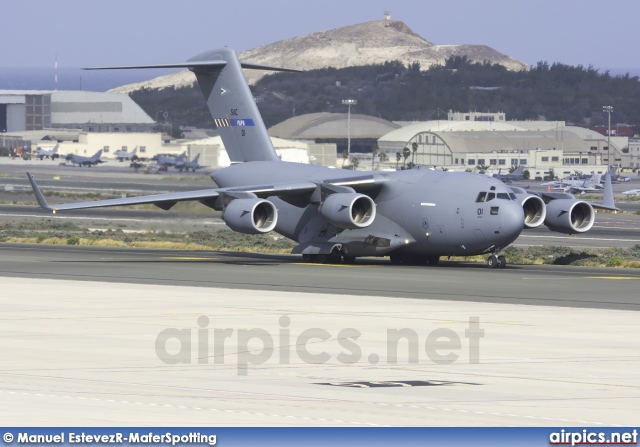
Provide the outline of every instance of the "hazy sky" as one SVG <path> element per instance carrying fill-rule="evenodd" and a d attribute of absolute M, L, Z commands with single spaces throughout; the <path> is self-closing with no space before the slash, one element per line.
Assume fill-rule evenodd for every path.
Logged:
<path fill-rule="evenodd" d="M 638 67 L 640 0 L 612 0 L 608 2 L 591 0 L 392 0 L 256 1 L 184 0 L 177 2 L 150 0 L 0 0 L 3 43 L 0 47 L 0 67 L 51 67 L 57 53 L 59 67 L 181 62 L 202 51 L 221 46 L 228 46 L 241 51 L 285 39 L 353 24 L 382 19 L 384 11 L 389 10 L 393 19 L 403 21 L 415 32 L 427 40 L 439 44 L 484 44 L 528 64 L 543 60 L 574 65 L 593 65 L 597 68 Z"/>

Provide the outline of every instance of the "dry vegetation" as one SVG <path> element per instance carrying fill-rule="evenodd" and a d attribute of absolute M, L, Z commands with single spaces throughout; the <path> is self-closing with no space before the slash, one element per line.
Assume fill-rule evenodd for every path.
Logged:
<path fill-rule="evenodd" d="M 122 229 L 91 231 L 67 222 L 41 221 L 43 222 L 15 222 L 0 224 L 0 242 L 15 243 L 77 245 L 115 247 L 146 248 L 185 250 L 210 250 L 271 253 L 289 253 L 296 243 L 276 234 L 258 235 L 244 235 L 227 229 L 181 233 L 154 231 L 135 233 L 125 233 Z M 579 250 L 559 246 L 523 247 L 509 247 L 503 253 L 509 264 L 546 264 L 603 267 L 640 268 L 640 244 L 628 249 L 601 249 Z M 456 257 L 450 259 L 469 262 L 485 262 L 486 256 Z"/>

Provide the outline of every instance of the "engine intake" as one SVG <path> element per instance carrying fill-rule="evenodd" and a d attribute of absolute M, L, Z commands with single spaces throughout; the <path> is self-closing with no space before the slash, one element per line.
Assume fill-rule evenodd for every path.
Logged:
<path fill-rule="evenodd" d="M 541 225 L 545 220 L 547 213 L 546 207 L 544 202 L 540 197 L 533 195 L 527 195 L 521 201 L 524 212 L 524 228 L 527 229 L 535 228 Z"/>
<path fill-rule="evenodd" d="M 330 223 L 338 228 L 351 229 L 364 228 L 370 225 L 374 221 L 376 214 L 376 206 L 374 201 L 369 197 L 365 195 L 356 193 L 336 193 L 328 196 L 321 204 L 318 210 L 323 217 Z"/>
<path fill-rule="evenodd" d="M 566 234 L 573 234 L 585 232 L 592 228 L 595 218 L 595 214 L 591 205 L 587 202 L 579 200 L 567 199 L 557 199 L 549 202 L 546 207 L 546 213 L 545 224 L 550 230 Z"/>
<path fill-rule="evenodd" d="M 277 210 L 274 204 L 267 200 L 255 198 L 249 198 L 245 199 L 236 199 L 230 202 L 224 210 L 223 219 L 230 228 L 235 231 L 248 234 L 258 234 L 270 232 L 275 228 L 277 221 Z"/>

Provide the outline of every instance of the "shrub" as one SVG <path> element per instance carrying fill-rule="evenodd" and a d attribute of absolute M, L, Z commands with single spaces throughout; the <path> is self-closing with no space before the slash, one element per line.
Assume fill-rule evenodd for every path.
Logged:
<path fill-rule="evenodd" d="M 80 243 L 80 237 L 78 236 L 72 236 L 67 239 L 67 245 L 79 245 Z"/>

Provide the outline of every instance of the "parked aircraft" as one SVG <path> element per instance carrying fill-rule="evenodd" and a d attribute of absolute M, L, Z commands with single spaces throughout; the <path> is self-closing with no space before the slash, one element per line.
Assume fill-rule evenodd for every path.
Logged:
<path fill-rule="evenodd" d="M 523 180 L 524 173 L 525 167 L 521 165 L 512 172 L 507 174 L 501 174 L 500 170 L 499 173 L 493 175 L 493 177 L 505 183 L 509 183 L 513 181 L 518 181 Z"/>
<path fill-rule="evenodd" d="M 636 196 L 640 196 L 640 189 L 632 189 L 634 190 L 630 190 L 622 192 L 623 195 Z"/>
<path fill-rule="evenodd" d="M 85 166 L 90 167 L 101 163 L 105 163 L 101 160 L 101 157 L 103 150 L 99 150 L 98 152 L 91 157 L 86 157 L 73 154 L 68 155 L 66 160 L 73 165 L 76 165 L 80 167 Z"/>
<path fill-rule="evenodd" d="M 609 167 L 609 172 L 614 183 L 624 182 L 628 182 L 631 180 L 630 177 L 626 176 L 621 176 L 623 175 L 617 173 L 619 166 L 620 165 L 613 165 Z"/>
<path fill-rule="evenodd" d="M 137 154 L 137 150 L 138 146 L 136 146 L 132 152 L 127 152 L 127 150 L 123 149 L 119 150 L 114 153 L 119 162 L 123 162 L 125 160 L 129 160 L 134 161 L 138 158 L 136 154 Z"/>
<path fill-rule="evenodd" d="M 559 190 L 563 192 L 568 192 L 574 194 L 581 194 L 588 193 L 601 192 L 605 188 L 601 183 L 601 175 L 597 174 L 593 174 L 589 179 L 582 179 L 577 176 L 570 176 L 559 180 L 543 183 L 540 186 L 547 186 L 554 190 Z"/>
<path fill-rule="evenodd" d="M 206 167 L 198 164 L 199 156 L 200 158 L 200 153 L 198 153 L 194 159 L 195 160 L 193 160 L 189 162 L 178 162 L 175 166 L 175 168 L 179 170 L 181 172 L 186 169 L 188 172 L 188 170 L 192 170 L 192 172 L 196 172 L 197 169 L 200 169 Z"/>
<path fill-rule="evenodd" d="M 539 196 L 517 188 L 511 189 L 498 179 L 468 172 L 447 172 L 420 168 L 391 172 L 343 171 L 321 166 L 284 162 L 277 156 L 241 68 L 253 69 L 295 71 L 240 62 L 235 52 L 227 47 L 199 54 L 185 63 L 136 67 L 110 67 L 115 68 L 161 68 L 185 67 L 194 72 L 232 163 L 230 167 L 216 171 L 210 175 L 219 187 L 209 189 L 55 205 L 48 204 L 31 174 L 27 174 L 40 207 L 55 213 L 77 209 L 151 203 L 167 211 L 179 201 L 198 201 L 214 209 L 223 211 L 223 219 L 233 231 L 254 234 L 275 231 L 299 243 L 293 250 L 309 262 L 354 262 L 357 256 L 389 256 L 393 263 L 437 263 L 441 256 L 490 254 L 487 262 L 490 267 L 504 267 L 506 262 L 500 251 L 517 239 L 523 229 L 540 226 L 543 222 L 553 231 L 570 234 L 586 232 L 593 226 L 595 214 L 591 204 L 564 193 L 550 193 Z M 592 205 L 604 208 L 615 207 L 611 201 Z"/>
<path fill-rule="evenodd" d="M 183 163 L 186 158 L 186 151 L 176 157 L 167 156 L 159 155 L 155 158 L 157 165 L 165 170 L 170 167 L 176 166 L 178 164 Z"/>
<path fill-rule="evenodd" d="M 39 147 L 36 150 L 33 155 L 41 160 L 45 158 L 49 158 L 53 160 L 60 157 L 59 153 L 58 155 L 59 144 L 56 144 L 52 150 L 46 150 Z"/>

